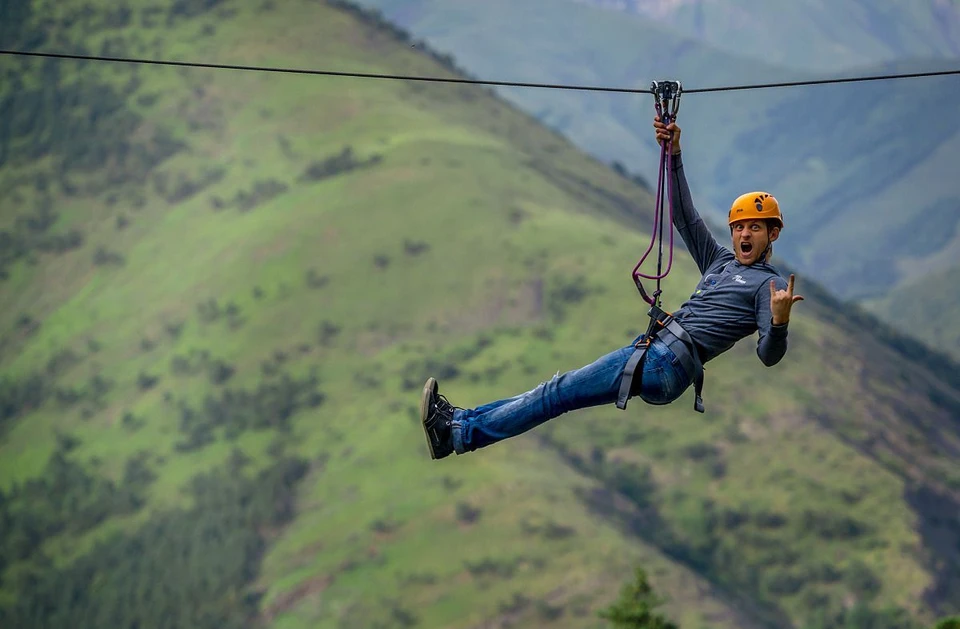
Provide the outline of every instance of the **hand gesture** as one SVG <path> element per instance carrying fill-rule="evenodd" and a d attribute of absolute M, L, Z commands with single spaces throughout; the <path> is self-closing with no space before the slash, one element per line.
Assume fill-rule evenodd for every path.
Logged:
<path fill-rule="evenodd" d="M 790 313 L 793 304 L 804 299 L 801 295 L 794 295 L 795 276 L 792 273 L 789 278 L 787 290 L 776 290 L 775 285 L 775 281 L 771 280 L 769 284 L 770 290 L 772 321 L 774 325 L 783 325 L 789 321 Z"/>
<path fill-rule="evenodd" d="M 668 141 L 672 138 L 673 142 L 672 147 L 672 152 L 674 155 L 680 153 L 680 141 L 681 129 L 675 122 L 665 125 L 661 120 L 660 116 L 656 115 L 654 118 L 654 123 L 653 125 L 656 130 L 656 136 L 658 143 L 662 144 Z"/>

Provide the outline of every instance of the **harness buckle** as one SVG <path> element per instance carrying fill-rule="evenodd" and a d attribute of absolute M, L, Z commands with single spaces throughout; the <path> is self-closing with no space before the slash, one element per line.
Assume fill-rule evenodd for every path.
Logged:
<path fill-rule="evenodd" d="M 666 328 L 669 323 L 673 320 L 673 315 L 654 304 L 648 311 L 647 313 L 651 320 L 651 328 L 655 328 L 657 324 L 660 328 Z"/>

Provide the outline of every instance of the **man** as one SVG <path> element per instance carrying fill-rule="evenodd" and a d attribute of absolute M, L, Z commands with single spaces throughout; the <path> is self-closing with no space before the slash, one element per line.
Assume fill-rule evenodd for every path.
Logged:
<path fill-rule="evenodd" d="M 568 411 L 615 402 L 621 395 L 625 369 L 639 347 L 645 347 L 642 368 L 630 382 L 628 392 L 651 404 L 669 404 L 678 398 L 696 379 L 688 365 L 702 365 L 732 347 L 739 340 L 758 331 L 757 355 L 766 367 L 780 362 L 787 349 L 787 330 L 792 305 L 804 298 L 794 294 L 794 275 L 787 282 L 768 261 L 784 223 L 776 198 L 764 192 L 750 192 L 733 201 L 728 218 L 733 250 L 721 246 L 711 234 L 694 207 L 684 173 L 680 145 L 680 128 L 674 123 L 665 126 L 657 116 L 653 124 L 658 142 L 673 140 L 671 176 L 675 226 L 703 275 L 692 296 L 671 316 L 681 327 L 680 336 L 690 340 L 684 347 L 678 347 L 678 336 L 657 332 L 647 345 L 642 334 L 632 344 L 614 351 L 583 367 L 557 376 L 527 392 L 472 409 L 455 408 L 439 391 L 438 383 L 431 376 L 424 385 L 421 400 L 421 420 L 432 459 L 440 459 L 452 453 L 464 454 L 525 432 Z M 696 355 L 696 363 L 678 358 L 678 353 L 688 357 Z"/>

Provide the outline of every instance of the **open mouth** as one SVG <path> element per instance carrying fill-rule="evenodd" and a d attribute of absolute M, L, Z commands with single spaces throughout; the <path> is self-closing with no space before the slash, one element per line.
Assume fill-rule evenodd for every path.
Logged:
<path fill-rule="evenodd" d="M 753 247 L 751 243 L 747 242 L 740 242 L 740 251 L 745 255 L 749 255 L 752 251 Z"/>

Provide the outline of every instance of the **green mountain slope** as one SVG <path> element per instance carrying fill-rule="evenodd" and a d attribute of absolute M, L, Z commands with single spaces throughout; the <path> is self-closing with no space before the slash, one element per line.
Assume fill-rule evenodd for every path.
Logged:
<path fill-rule="evenodd" d="M 700 0 L 619 1 L 601 0 L 574 0 L 581 3 L 633 13 L 664 25 L 680 33 L 725 50 L 802 70 L 828 72 L 915 57 L 960 57 L 960 5 L 954 0 L 926 0 L 918 2 L 902 3 L 885 0 L 845 0 L 838 2 L 811 0 L 780 5 L 760 0 L 738 0 L 719 3 Z"/>
<path fill-rule="evenodd" d="M 955 115 L 958 77 L 945 77 L 768 90 L 686 95 L 679 110 L 683 128 L 698 139 L 697 152 L 686 159 L 698 175 L 692 182 L 702 210 L 722 222 L 731 200 L 747 189 L 771 189 L 785 205 L 792 235 L 779 247 L 784 258 L 846 299 L 877 298 L 918 274 L 945 268 L 955 262 L 960 235 L 955 229 L 957 193 L 951 172 L 960 152 L 960 119 Z M 601 9 L 590 2 L 564 2 L 561 10 L 545 2 L 439 2 L 435 0 L 362 0 L 434 46 L 454 54 L 459 64 L 480 77 L 510 80 L 646 87 L 652 78 L 680 78 L 688 88 L 798 80 L 812 77 L 791 66 L 820 70 L 814 78 L 955 69 L 959 53 L 950 53 L 948 37 L 929 32 L 941 27 L 949 30 L 954 9 L 930 3 L 879 8 L 849 1 L 826 9 L 815 3 L 793 4 L 786 15 L 770 6 L 703 4 L 718 29 L 734 28 L 745 11 L 763 37 L 706 34 L 665 26 L 663 20 L 682 19 L 697 3 L 643 3 L 637 16 Z M 505 97 L 604 161 L 618 161 L 650 181 L 660 155 L 648 132 L 652 97 L 556 90 L 502 89 Z M 788 25 L 792 34 L 773 53 L 765 41 Z M 834 64 L 817 68 L 820 53 L 832 55 L 840 47 Z M 841 71 L 845 50 L 858 66 Z M 929 231 L 913 226 L 931 216 Z M 933 346 L 960 332 L 953 328 Z M 903 55 L 929 55 L 918 60 Z M 920 127 L 906 121 L 923 119 Z M 936 53 L 953 59 L 937 60 Z"/>
<path fill-rule="evenodd" d="M 923 276 L 914 282 L 904 283 L 879 300 L 866 302 L 865 307 L 880 316 L 892 320 L 903 319 L 906 312 L 915 313 L 918 323 L 913 331 L 918 336 L 942 351 L 956 355 L 960 354 L 960 323 L 955 305 L 960 299 L 960 290 L 954 281 L 960 269 L 960 265 Z"/>
<path fill-rule="evenodd" d="M 486 91 L 463 86 L 2 58 L 3 160 L 3 278 L 0 293 L 0 625 L 9 626 L 369 627 L 598 626 L 597 617 L 638 562 L 645 565 L 682 627 L 894 627 L 903 613 L 925 623 L 957 608 L 960 386 L 953 363 L 904 344 L 864 314 L 849 311 L 801 277 L 805 300 L 792 323 L 789 358 L 773 370 L 760 366 L 749 341 L 709 366 L 705 416 L 692 412 L 689 394 L 671 408 L 592 409 L 560 418 L 526 436 L 468 456 L 430 462 L 415 418 L 419 388 L 427 375 L 439 376 L 444 393 L 461 407 L 516 393 L 625 343 L 644 325 L 643 310 L 627 275 L 649 238 L 650 194 Z M 3 44 L 211 61 L 352 70 L 441 75 L 442 63 L 336 3 L 144 2 L 122 6 L 35 2 L 0 34 Z M 697 277 L 683 251 L 665 287 L 667 308 L 677 307 Z"/>

